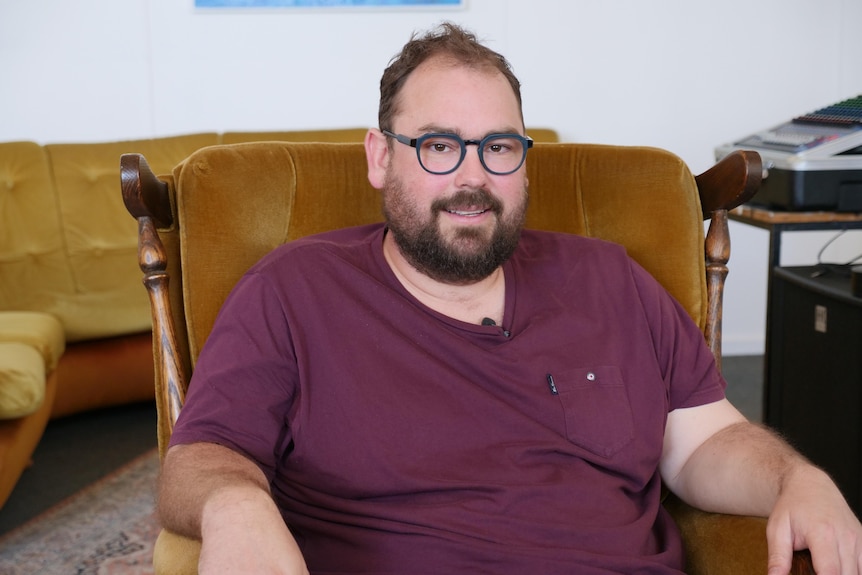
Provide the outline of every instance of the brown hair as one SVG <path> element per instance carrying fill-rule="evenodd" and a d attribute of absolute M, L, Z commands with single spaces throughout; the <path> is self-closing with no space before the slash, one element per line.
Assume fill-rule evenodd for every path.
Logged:
<path fill-rule="evenodd" d="M 498 70 L 507 79 L 513 90 L 520 110 L 522 105 L 519 81 L 512 71 L 510 64 L 504 57 L 479 43 L 475 35 L 450 22 L 444 22 L 435 29 L 420 36 L 414 33 L 398 55 L 393 58 L 384 72 L 380 82 L 380 98 L 378 120 L 380 130 L 391 130 L 393 117 L 397 111 L 399 93 L 404 83 L 411 73 L 421 64 L 432 57 L 443 56 L 450 58 L 457 63 L 478 68 L 488 68 Z"/>

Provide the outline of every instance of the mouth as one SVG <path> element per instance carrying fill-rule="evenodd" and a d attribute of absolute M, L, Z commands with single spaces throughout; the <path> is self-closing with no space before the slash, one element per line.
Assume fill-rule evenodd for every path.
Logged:
<path fill-rule="evenodd" d="M 475 217 L 483 214 L 490 210 L 486 209 L 466 210 L 461 210 L 447 209 L 446 211 L 451 214 L 462 217 Z"/>
<path fill-rule="evenodd" d="M 475 189 L 473 190 L 460 190 L 451 197 L 437 199 L 431 206 L 433 213 L 448 214 L 465 222 L 470 219 L 480 220 L 483 215 L 502 213 L 502 203 L 489 192 L 483 189 Z"/>

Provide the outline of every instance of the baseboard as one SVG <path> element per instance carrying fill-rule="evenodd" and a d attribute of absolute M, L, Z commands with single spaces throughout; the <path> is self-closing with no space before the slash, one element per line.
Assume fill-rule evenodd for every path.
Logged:
<path fill-rule="evenodd" d="M 765 339 L 761 336 L 753 336 L 749 337 L 743 336 L 738 337 L 722 338 L 722 356 L 738 356 L 761 355 L 765 354 Z"/>

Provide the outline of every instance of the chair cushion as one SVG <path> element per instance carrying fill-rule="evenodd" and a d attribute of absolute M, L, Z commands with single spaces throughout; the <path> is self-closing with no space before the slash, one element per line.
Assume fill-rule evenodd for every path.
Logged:
<path fill-rule="evenodd" d="M 279 244 L 313 233 L 382 220 L 378 191 L 369 186 L 364 148 L 361 144 L 258 142 L 210 147 L 197 151 L 174 169 L 172 181 L 176 200 L 183 294 L 176 301 L 187 314 L 177 324 L 187 326 L 191 360 L 193 364 L 229 291 L 252 264 Z M 536 144 L 526 159 L 530 191 L 527 227 L 603 238 L 624 245 L 630 255 L 668 289 L 702 329 L 706 324 L 707 297 L 702 216 L 695 178 L 682 160 L 669 152 L 653 148 L 579 144 Z M 253 187 L 254 193 L 236 193 Z"/>
<path fill-rule="evenodd" d="M 672 153 L 655 148 L 580 144 L 537 144 L 527 157 L 527 170 L 530 186 L 530 204 L 527 215 L 527 227 L 598 237 L 625 246 L 630 256 L 655 277 L 682 305 L 701 328 L 706 326 L 707 298 L 704 253 L 704 235 L 700 202 L 695 179 L 684 162 Z"/>
<path fill-rule="evenodd" d="M 156 541 L 153 554 L 154 574 L 159 575 L 196 575 L 198 571 L 198 565 L 201 547 L 201 542 L 172 533 L 163 529 L 159 534 Z"/>
<path fill-rule="evenodd" d="M 56 318 L 48 314 L 36 312 L 22 312 L 2 311 L 0 315 L 0 419 L 9 419 L 21 417 L 31 414 L 42 405 L 45 395 L 45 382 L 47 374 L 54 370 L 65 349 L 65 340 L 62 326 Z"/>

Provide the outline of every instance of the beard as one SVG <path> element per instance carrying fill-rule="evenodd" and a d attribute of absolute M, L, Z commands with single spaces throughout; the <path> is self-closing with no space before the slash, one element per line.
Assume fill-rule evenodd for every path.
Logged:
<path fill-rule="evenodd" d="M 477 282 L 489 276 L 512 255 L 517 247 L 524 222 L 529 195 L 525 186 L 520 202 L 506 216 L 501 201 L 485 189 L 460 190 L 450 197 L 434 201 L 427 213 L 423 214 L 401 181 L 389 172 L 383 187 L 383 209 L 389 232 L 402 255 L 414 268 L 437 281 L 454 285 L 464 285 Z M 474 227 L 460 227 L 453 230 L 450 238 L 444 238 L 439 225 L 440 212 L 472 209 L 476 206 L 482 206 L 496 216 L 496 224 L 491 231 Z"/>

